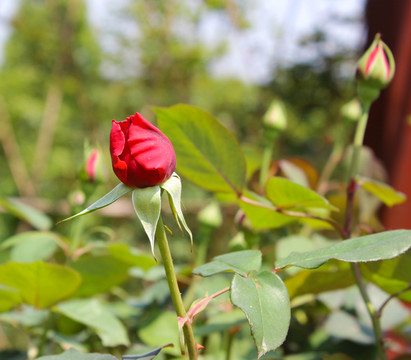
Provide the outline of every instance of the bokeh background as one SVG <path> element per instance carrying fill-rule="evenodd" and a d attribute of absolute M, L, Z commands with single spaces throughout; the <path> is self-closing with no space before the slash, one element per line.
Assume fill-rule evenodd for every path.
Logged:
<path fill-rule="evenodd" d="M 56 1 L 2 1 L 0 6 L 1 37 L 0 109 L 2 126 L 1 146 L 1 191 L 3 195 L 47 199 L 65 199 L 72 189 L 83 161 L 84 141 L 95 147 L 100 147 L 107 160 L 108 138 L 112 119 L 120 120 L 138 111 L 155 122 L 149 105 L 168 106 L 181 102 L 195 105 L 210 111 L 236 134 L 242 142 L 258 145 L 262 117 L 274 97 L 280 97 L 289 109 L 290 119 L 287 132 L 280 141 L 279 156 L 305 153 L 321 166 L 333 140 L 323 141 L 328 129 L 339 116 L 340 106 L 354 96 L 353 76 L 356 56 L 365 43 L 365 29 L 363 23 L 363 1 L 337 2 L 315 1 L 315 6 L 303 1 L 267 2 L 203 1 L 86 1 L 82 0 Z M 107 181 L 113 183 L 117 180 L 109 173 Z"/>
<path fill-rule="evenodd" d="M 263 149 L 262 136 L 262 119 L 273 100 L 281 100 L 287 110 L 287 126 L 274 144 L 274 160 L 295 157 L 304 159 L 309 169 L 317 169 L 316 176 L 326 178 L 324 193 L 335 185 L 344 194 L 345 170 L 343 164 L 344 149 L 350 143 L 355 125 L 345 105 L 356 97 L 355 74 L 356 61 L 378 31 L 393 51 L 397 64 L 397 75 L 372 108 L 366 140 L 369 149 L 365 154 L 364 168 L 373 176 L 390 184 L 411 197 L 411 66 L 411 0 L 147 0 L 0 0 L 0 264 L 12 258 L 12 245 L 4 240 L 34 229 L 54 231 L 64 246 L 42 257 L 59 263 L 74 260 L 91 251 L 93 246 L 127 244 L 145 252 L 145 256 L 152 261 L 147 240 L 137 222 L 129 199 L 122 199 L 99 212 L 72 222 L 53 226 L 56 222 L 79 211 L 114 187 L 119 182 L 112 172 L 109 151 L 109 135 L 112 119 L 121 120 L 138 111 L 155 124 L 156 120 L 150 106 L 168 106 L 185 103 L 200 107 L 215 115 L 240 141 L 248 160 L 248 176 L 260 166 Z M 224 252 L 237 249 L 236 206 L 209 207 L 212 196 L 183 180 L 185 213 L 198 242 L 210 238 L 202 251 L 204 261 Z M 133 335 L 148 321 L 146 314 L 152 307 L 160 314 L 168 297 L 160 272 L 142 275 L 136 272 L 132 281 L 118 287 L 129 275 L 127 269 L 118 269 L 121 274 L 103 289 L 93 289 L 97 282 L 105 285 L 104 272 L 95 270 L 98 281 L 89 280 L 90 297 L 96 294 L 109 303 L 118 298 L 145 307 L 137 321 L 134 313 L 125 318 Z M 321 343 L 324 332 L 313 330 L 324 318 L 324 306 L 317 304 L 315 310 L 298 311 L 285 349 L 290 354 L 311 350 Z M 377 229 L 411 228 L 411 204 L 410 200 L 390 210 L 368 197 L 360 211 L 360 220 Z M 180 279 L 188 279 L 194 266 L 187 240 L 170 224 L 175 235 L 171 244 L 178 263 L 192 266 L 179 268 Z M 365 359 L 355 333 L 346 335 L 338 319 L 331 327 L 335 334 L 354 343 L 339 343 L 342 351 L 348 348 L 353 359 Z M 13 339 L 26 339 L 23 325 L 5 340 L 6 327 L 0 327 L 0 349 L 19 349 L 18 356 L 26 352 L 31 340 L 23 344 L 13 344 Z M 250 231 L 245 234 L 250 248 L 261 240 L 271 251 L 277 238 L 291 234 L 281 228 L 275 236 Z M 98 149 L 101 155 L 97 179 L 90 179 L 84 171 L 85 161 L 93 149 Z M 89 349 L 99 351 L 103 349 L 89 330 Z M 371 340 L 366 340 L 364 348 L 372 352 Z M 165 216 L 165 223 L 173 223 L 169 211 Z M 312 333 L 313 345 L 308 346 L 308 333 Z M 28 204 L 31 210 L 21 208 L 15 204 Z M 244 332 L 249 342 L 249 329 Z M 32 255 L 39 250 L 35 245 Z"/>
<path fill-rule="evenodd" d="M 125 0 L 114 2 L 103 0 L 2 0 L 0 8 L 0 115 L 2 124 L 0 153 L 1 195 L 26 197 L 34 199 L 65 199 L 72 189 L 82 163 L 85 140 L 93 147 L 100 147 L 107 161 L 108 136 L 112 119 L 120 120 L 138 111 L 154 122 L 150 105 L 167 106 L 181 102 L 199 106 L 214 114 L 246 144 L 258 145 L 261 119 L 273 98 L 280 98 L 288 108 L 289 120 L 287 131 L 279 141 L 278 157 L 302 154 L 318 168 L 324 165 L 336 135 L 331 130 L 339 122 L 341 106 L 355 96 L 354 76 L 356 59 L 378 30 L 383 33 L 383 39 L 392 46 L 395 54 L 402 50 L 401 65 L 395 81 L 406 85 L 392 85 L 396 92 L 394 102 L 383 99 L 372 113 L 367 140 L 392 175 L 389 181 L 400 190 L 409 194 L 407 175 L 410 171 L 409 127 L 406 120 L 409 89 L 407 58 L 410 46 L 410 30 L 405 21 L 410 7 L 407 1 L 396 1 L 394 5 L 387 1 L 340 0 L 331 2 L 326 0 L 251 1 L 218 0 L 204 1 L 139 1 Z M 388 227 L 406 227 L 409 219 L 409 202 L 385 215 Z M 4 222 L 0 235 L 5 236 L 10 230 Z M 114 177 L 110 174 L 106 181 L 115 182 Z"/>

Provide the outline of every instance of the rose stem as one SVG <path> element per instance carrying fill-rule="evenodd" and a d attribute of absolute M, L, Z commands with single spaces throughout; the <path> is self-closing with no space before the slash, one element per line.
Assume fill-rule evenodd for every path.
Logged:
<path fill-rule="evenodd" d="M 357 187 L 354 179 L 357 174 L 360 151 L 363 144 L 364 137 L 367 124 L 370 104 L 365 104 L 362 116 L 357 124 L 353 145 L 353 151 L 347 179 L 347 195 L 344 232 L 346 233 L 347 239 L 351 237 L 353 211 L 354 203 L 354 198 Z M 352 263 L 351 268 L 362 298 L 371 319 L 378 353 L 380 360 L 387 360 L 387 357 L 384 348 L 381 325 L 374 306 L 371 302 L 366 290 L 358 263 Z"/>
<path fill-rule="evenodd" d="M 186 317 L 186 313 L 181 296 L 177 281 L 172 258 L 169 247 L 161 216 L 160 215 L 156 230 L 156 238 L 159 250 L 162 258 L 165 271 L 170 291 L 171 296 L 177 315 L 182 318 Z M 192 327 L 191 325 L 186 323 L 183 328 L 184 337 L 187 347 L 190 360 L 194 360 L 197 359 L 197 350 Z"/>

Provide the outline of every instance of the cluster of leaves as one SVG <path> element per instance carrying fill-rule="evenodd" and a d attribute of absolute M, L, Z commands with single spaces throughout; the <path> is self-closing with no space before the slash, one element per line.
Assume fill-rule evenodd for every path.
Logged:
<path fill-rule="evenodd" d="M 195 29 L 202 19 L 181 1 L 136 2 L 129 12 L 141 35 L 126 51 L 138 50 L 139 64 L 133 64 L 124 82 L 99 72 L 103 58 L 89 28 L 82 1 L 33 2 L 25 0 L 13 23 L 14 29 L 2 68 L 0 108 L 4 122 L 0 138 L 5 149 L 15 136 L 22 153 L 4 151 L 0 168 L 13 172 L 2 177 L 2 192 L 12 195 L 55 199 L 64 197 L 76 187 L 82 189 L 71 193 L 69 213 L 76 213 L 83 204 L 92 202 L 102 189 L 95 184 L 75 183 L 83 138 L 105 144 L 111 117 L 127 116 L 151 103 L 167 105 L 182 101 L 197 104 L 219 116 L 225 124 L 198 108 L 180 105 L 169 108 L 154 108 L 161 128 L 173 142 L 178 156 L 178 173 L 206 191 L 201 192 L 187 182 L 184 187 L 185 204 L 194 233 L 194 262 L 187 242 L 167 223 L 174 235 L 171 244 L 187 309 L 206 294 L 220 294 L 222 289 L 232 289 L 217 297 L 209 296 L 189 313 L 194 321 L 196 336 L 205 347 L 203 358 L 223 359 L 297 359 L 321 359 L 330 354 L 345 360 L 348 355 L 354 359 L 373 358 L 371 330 L 352 288 L 342 293 L 327 293 L 356 283 L 348 263 L 358 263 L 365 279 L 386 292 L 373 292 L 381 309 L 388 313 L 383 330 L 395 329 L 394 338 L 409 324 L 407 313 L 396 299 L 384 302 L 391 295 L 410 303 L 410 276 L 409 233 L 398 231 L 371 235 L 343 242 L 337 241 L 344 211 L 344 184 L 324 176 L 346 145 L 352 122 L 337 122 L 341 104 L 352 95 L 352 89 L 332 71 L 316 71 L 314 64 L 304 64 L 284 69 L 266 87 L 248 86 L 236 80 L 212 79 L 206 72 L 208 62 L 219 53 L 186 41 L 175 30 L 182 20 Z M 178 348 L 152 349 L 171 342 L 178 344 L 178 327 L 161 267 L 154 262 L 144 235 L 133 222 L 118 219 L 117 209 L 99 221 L 97 216 L 52 228 L 52 224 L 61 219 L 59 206 L 48 208 L 52 218 L 12 197 L 0 197 L 0 204 L 7 214 L 1 214 L 0 273 L 0 357 L 15 360 L 56 353 L 71 346 L 76 349 L 44 359 L 109 360 L 113 355 L 82 354 L 86 352 L 109 352 L 118 357 L 125 353 L 146 355 L 123 358 L 180 358 Z M 362 151 L 363 174 L 356 181 L 361 186 L 356 211 L 356 234 L 382 230 L 375 213 L 382 202 L 391 207 L 405 198 L 384 183 L 384 173 L 369 151 Z M 258 182 L 261 155 L 259 146 L 241 146 L 225 126 L 237 134 L 242 143 L 259 144 L 260 118 L 275 94 L 283 97 L 291 116 L 289 128 L 277 142 L 278 160 L 271 164 L 268 182 Z M 281 154 L 318 155 L 327 145 L 320 130 L 333 122 L 334 149 L 322 175 L 307 161 L 297 157 L 280 159 Z M 204 6 L 223 14 L 225 1 L 206 1 Z M 336 172 L 340 179 L 345 169 L 341 161 Z M 123 201 L 118 208 L 134 211 Z M 32 164 L 24 177 L 24 164 Z M 326 63 L 327 70 L 335 68 L 335 63 Z M 306 253 L 290 255 L 295 249 Z M 37 209 L 44 202 L 35 202 Z"/>
<path fill-rule="evenodd" d="M 228 193 L 244 213 L 253 229 L 265 229 L 276 228 L 296 222 L 306 225 L 313 224 L 318 227 L 324 223 L 326 228 L 332 226 L 343 240 L 346 236 L 342 227 L 330 215 L 332 211 L 339 211 L 327 199 L 309 188 L 296 183 L 292 177 L 271 177 L 265 182 L 264 197 L 245 188 L 246 178 L 246 159 L 236 139 L 209 114 L 197 108 L 185 105 L 177 105 L 170 108 L 155 108 L 160 126 L 174 144 L 179 161 L 179 171 L 187 178 L 198 185 L 217 194 Z M 307 252 L 291 254 L 283 258 L 276 258 L 273 273 L 265 269 L 261 271 L 261 255 L 260 251 L 247 250 L 217 257 L 212 262 L 194 269 L 194 273 L 204 276 L 210 276 L 227 270 L 236 273 L 230 286 L 232 303 L 244 311 L 247 316 L 260 357 L 269 351 L 274 350 L 283 343 L 289 327 L 290 319 L 290 306 L 287 289 L 280 277 L 275 273 L 286 267 L 293 266 L 314 270 L 332 259 L 353 263 L 364 263 L 395 258 L 409 249 L 411 245 L 411 232 L 406 230 L 397 230 L 378 233 L 339 242 Z M 336 273 L 303 271 L 286 278 L 293 296 L 309 293 L 318 293 L 333 289 L 343 288 L 353 284 L 355 280 L 344 271 Z M 383 183 L 369 179 L 358 177 L 356 181 L 366 190 L 390 206 L 404 201 L 404 196 Z M 383 281 L 378 281 L 379 276 L 373 277 L 371 268 L 364 264 L 364 271 L 370 280 L 392 294 L 405 291 L 398 296 L 409 301 L 409 276 L 405 273 L 397 274 L 395 280 L 402 284 L 398 287 L 387 289 Z M 408 256 L 404 255 L 387 267 L 391 275 L 400 267 L 406 266 Z M 225 194 L 225 202 L 230 197 Z M 310 284 L 304 284 L 309 278 Z M 319 276 L 326 280 L 319 281 Z"/>
<path fill-rule="evenodd" d="M 196 246 L 197 267 L 192 272 L 206 278 L 202 280 L 190 277 L 186 298 L 188 304 L 205 289 L 216 294 L 194 302 L 183 321 L 199 322 L 195 333 L 211 346 L 206 352 L 218 356 L 212 347 L 212 336 L 226 329 L 237 337 L 246 318 L 230 307 L 217 316 L 218 307 L 232 304 L 246 315 L 259 356 L 282 356 L 276 349 L 284 342 L 291 324 L 292 315 L 298 307 L 307 305 L 306 296 L 348 287 L 356 283 L 350 269 L 344 263 L 361 263 L 361 270 L 367 280 L 405 301 L 409 301 L 409 263 L 410 231 L 402 230 L 383 232 L 342 241 L 337 241 L 340 227 L 329 213 L 339 210 L 327 198 L 287 177 L 272 176 L 266 181 L 264 195 L 247 189 L 246 158 L 235 137 L 211 115 L 198 108 L 186 105 L 177 105 L 170 108 L 154 108 L 161 128 L 173 142 L 179 161 L 178 170 L 185 178 L 215 194 L 221 203 L 230 208 L 235 202 L 242 213 L 238 235 L 243 234 L 243 240 L 233 248 L 239 251 L 215 257 L 211 262 L 204 264 L 204 243 L 208 246 L 211 239 L 209 231 L 221 225 L 221 219 L 214 221 L 216 213 L 207 209 L 200 216 L 200 221 L 209 232 L 203 239 L 199 228 Z M 8 261 L 0 266 L 1 300 L 1 321 L 17 327 L 9 330 L 13 336 L 25 327 L 34 337 L 40 328 L 43 332 L 39 339 L 39 349 L 55 344 L 64 348 L 69 344 L 83 350 L 83 341 L 88 337 L 90 343 L 95 333 L 100 339 L 102 346 L 121 350 L 121 346 L 130 346 L 130 332 L 136 319 L 147 320 L 148 309 L 157 296 L 167 297 L 167 290 L 159 296 L 159 289 L 166 284 L 161 281 L 145 289 L 138 300 L 131 295 L 134 291 L 127 285 L 117 288 L 131 277 L 149 281 L 161 279 L 163 275 L 152 277 L 157 266 L 152 257 L 122 242 L 87 241 L 73 246 L 73 242 L 50 230 L 51 220 L 45 215 L 14 200 L 2 198 L 2 207 L 40 230 L 24 232 L 14 236 L 2 243 L 2 254 Z M 178 329 L 169 325 L 177 322 L 175 315 L 168 311 L 154 317 L 143 326 L 139 326 L 138 338 L 150 346 L 161 346 L 170 341 L 177 343 Z M 362 178 L 358 180 L 368 192 L 376 195 L 388 205 L 403 201 L 403 197 L 385 184 Z M 304 228 L 321 229 L 312 235 L 275 236 L 273 246 L 263 242 L 268 229 L 277 229 L 291 224 L 296 235 Z M 131 189 L 119 186 L 88 209 L 87 213 L 110 204 Z M 162 348 L 150 352 L 129 358 L 153 358 Z M 73 356 L 78 360 L 83 356 L 72 351 L 62 354 L 58 359 Z M 219 306 L 213 305 L 215 297 L 226 292 L 225 287 L 230 293 L 229 299 L 219 296 Z M 357 322 L 341 310 L 334 317 L 342 316 L 345 321 Z M 177 355 L 177 349 L 165 347 L 164 353 Z M 331 240 L 324 237 L 315 240 L 324 230 L 331 235 Z M 190 269 L 181 270 L 180 276 L 190 274 Z M 307 251 L 300 253 L 289 253 L 296 248 Z M 253 242 L 247 241 L 247 235 L 254 234 Z M 153 335 L 165 328 L 164 336 Z M 231 280 L 227 277 L 226 272 L 235 273 Z M 106 355 L 97 355 L 90 355 L 102 360 Z M 290 177 L 296 171 L 285 173 Z M 121 319 L 129 324 L 127 329 Z M 214 280 L 206 282 L 212 275 Z M 204 310 L 205 316 L 198 316 Z M 249 347 L 251 357 L 255 356 Z"/>

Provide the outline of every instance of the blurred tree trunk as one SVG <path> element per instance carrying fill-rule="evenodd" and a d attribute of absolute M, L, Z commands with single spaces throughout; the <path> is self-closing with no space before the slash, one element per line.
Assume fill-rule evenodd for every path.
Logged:
<path fill-rule="evenodd" d="M 411 21 L 411 0 L 367 0 L 366 19 L 368 27 L 368 35 L 367 48 L 372 41 L 376 33 L 381 33 L 383 41 L 387 43 L 394 55 L 396 63 L 396 73 L 391 84 L 381 95 L 377 102 L 372 106 L 370 115 L 369 126 L 366 136 L 365 143 L 373 149 L 378 157 L 382 160 L 388 172 L 390 185 L 407 195 L 407 202 L 392 208 L 383 209 L 383 223 L 388 229 L 401 228 L 411 229 Z"/>

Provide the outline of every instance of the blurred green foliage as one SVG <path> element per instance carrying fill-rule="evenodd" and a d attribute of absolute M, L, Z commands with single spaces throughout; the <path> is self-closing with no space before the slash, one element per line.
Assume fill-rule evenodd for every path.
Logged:
<path fill-rule="evenodd" d="M 61 264 L 77 271 L 86 282 L 74 295 L 90 297 L 86 300 L 71 299 L 57 309 L 40 310 L 24 306 L 0 316 L 0 358 L 27 359 L 26 352 L 36 346 L 42 353 L 53 353 L 69 344 L 82 351 L 107 351 L 97 335 L 111 330 L 97 318 L 85 320 L 71 309 L 98 308 L 106 319 L 125 329 L 131 344 L 128 353 L 139 353 L 150 350 L 149 346 L 159 346 L 156 337 L 167 339 L 175 333 L 171 319 L 169 295 L 162 270 L 152 259 L 147 241 L 134 216 L 130 200 L 121 199 L 101 216 L 90 216 L 54 227 L 50 225 L 81 210 L 119 183 L 111 173 L 108 146 L 111 119 L 120 120 L 138 111 L 153 122 L 155 118 L 150 106 L 170 106 L 180 102 L 195 105 L 216 116 L 240 141 L 246 155 L 248 182 L 256 183 L 252 170 L 259 168 L 263 151 L 262 119 L 273 99 L 280 98 L 287 108 L 287 127 L 275 141 L 274 159 L 295 156 L 305 158 L 305 162 L 295 158 L 287 162 L 290 168 L 297 163 L 309 175 L 310 185 L 314 188 L 320 174 L 309 163 L 320 169 L 326 164 L 328 155 L 346 145 L 352 123 L 345 122 L 339 109 L 354 97 L 353 74 L 347 72 L 354 59 L 353 49 L 341 48 L 330 56 L 326 51 L 328 37 L 316 31 L 305 39 L 305 45 L 315 50 L 317 60 L 281 65 L 273 61 L 271 76 L 262 84 L 245 83 L 235 78 L 212 77 L 209 66 L 227 51 L 226 33 L 212 46 L 199 41 L 199 26 L 207 15 L 214 14 L 240 35 L 252 26 L 247 17 L 248 6 L 245 2 L 216 0 L 192 3 L 178 0 L 132 1 L 114 16 L 123 26 L 109 34 L 111 39 L 105 44 L 102 34 L 90 26 L 85 0 L 21 0 L 18 11 L 10 24 L 12 31 L 5 48 L 3 63 L 0 67 L 0 116 L 2 124 L 0 154 L 1 189 L 0 194 L 0 263 L 27 258 Z M 273 247 L 277 240 L 296 233 L 295 228 L 258 232 L 239 220 L 230 198 L 219 197 L 220 204 L 212 212 L 218 221 L 197 220 L 197 214 L 208 205 L 212 195 L 184 181 L 183 192 L 187 221 L 195 234 L 196 259 L 188 251 L 189 245 L 176 226 L 169 225 L 174 238 L 170 242 L 186 303 L 229 285 L 229 278 L 223 275 L 197 282 L 191 276 L 192 263 L 199 265 L 222 252 L 259 246 L 263 251 L 265 267 L 273 262 Z M 324 320 L 336 309 L 324 300 L 306 298 L 293 309 L 290 334 L 282 350 L 263 358 L 285 358 L 303 352 L 301 359 L 321 358 L 319 354 L 344 351 L 355 359 L 372 358 L 374 349 L 368 344 L 353 344 L 343 337 L 332 337 L 323 329 Z M 226 359 L 225 351 L 236 338 L 232 359 L 253 359 L 257 356 L 242 314 L 230 310 L 226 298 L 219 298 L 198 319 L 198 333 L 209 351 L 209 359 Z M 84 168 L 84 147 L 101 149 L 106 169 L 106 183 L 93 183 L 81 178 L 78 173 Z M 360 312 L 352 294 L 336 296 L 347 313 Z M 304 226 L 296 247 L 316 246 L 308 228 Z M 120 340 L 109 351 L 118 356 L 125 351 Z M 15 295 L 7 288 L 0 288 L 0 292 L 13 303 Z M 168 359 L 177 350 L 168 348 L 157 358 Z M 171 213 L 165 213 L 164 224 L 173 224 Z M 45 244 L 37 249 L 32 242 L 40 237 Z M 331 204 L 343 207 L 337 193 Z M 333 265 L 322 272 L 333 273 Z M 21 206 L 20 199 L 33 208 Z M 378 274 L 381 283 L 385 275 Z"/>

